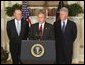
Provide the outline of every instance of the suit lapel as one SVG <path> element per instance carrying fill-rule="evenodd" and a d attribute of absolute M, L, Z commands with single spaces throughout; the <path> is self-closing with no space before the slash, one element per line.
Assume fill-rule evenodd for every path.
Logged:
<path fill-rule="evenodd" d="M 62 32 L 61 25 L 61 21 L 59 21 L 59 28 L 60 32 Z"/>
<path fill-rule="evenodd" d="M 46 34 L 47 28 L 47 24 L 46 21 L 44 25 L 43 36 Z"/>
<path fill-rule="evenodd" d="M 35 35 L 38 35 L 39 33 L 39 24 L 38 22 L 35 26 L 34 31 Z"/>
<path fill-rule="evenodd" d="M 23 31 L 24 33 L 23 29 L 24 31 L 23 26 L 24 28 L 23 24 L 23 20 L 21 18 L 21 27 L 20 34 L 21 36 Z"/>
<path fill-rule="evenodd" d="M 24 24 L 22 23 L 24 23 L 22 19 L 21 20 L 21 28 L 19 37 L 21 35 L 23 30 L 25 29 L 23 29 L 24 25 L 23 27 Z M 13 20 L 13 27 L 16 34 L 18 36 L 17 30 L 15 24 L 15 20 Z"/>
<path fill-rule="evenodd" d="M 39 23 L 37 23 L 35 27 L 36 27 L 36 32 L 39 33 Z"/>
<path fill-rule="evenodd" d="M 69 20 L 67 20 L 67 23 L 65 28 L 65 32 L 64 33 L 68 30 L 69 26 Z M 61 24 L 61 20 L 59 24 L 60 28 L 60 29 L 62 33 Z"/>
<path fill-rule="evenodd" d="M 47 23 L 45 21 L 43 32 L 43 37 L 46 33 L 47 27 Z M 37 27 L 34 29 L 38 29 L 36 31 L 38 35 L 39 33 L 39 23 L 37 23 L 35 27 Z"/>
<path fill-rule="evenodd" d="M 65 32 L 68 30 L 69 26 L 69 20 L 67 20 L 67 23 L 65 28 Z"/>
<path fill-rule="evenodd" d="M 13 18 L 13 22 L 11 23 L 13 23 L 12 28 L 13 29 L 15 34 L 18 36 L 18 35 L 15 24 L 15 20 Z"/>

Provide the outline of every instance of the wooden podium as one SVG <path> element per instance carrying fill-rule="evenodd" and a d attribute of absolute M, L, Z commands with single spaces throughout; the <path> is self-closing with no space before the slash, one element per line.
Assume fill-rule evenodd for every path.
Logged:
<path fill-rule="evenodd" d="M 55 41 L 53 40 L 44 40 L 46 41 L 42 40 L 44 41 L 34 40 L 22 40 L 21 47 L 21 54 L 20 58 L 22 63 L 25 64 L 54 64 L 56 61 L 56 54 L 55 45 Z"/>

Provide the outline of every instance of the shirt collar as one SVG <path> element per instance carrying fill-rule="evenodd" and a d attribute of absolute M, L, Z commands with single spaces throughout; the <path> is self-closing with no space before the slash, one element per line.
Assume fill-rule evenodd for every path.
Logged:
<path fill-rule="evenodd" d="M 62 26 L 64 21 L 65 23 L 65 27 L 67 23 L 67 19 L 66 19 L 61 21 L 61 24 Z"/>
<path fill-rule="evenodd" d="M 63 20 L 60 21 L 62 22 L 67 22 L 67 19 Z"/>
<path fill-rule="evenodd" d="M 15 19 L 15 22 L 18 22 L 16 21 L 21 22 L 21 20 L 19 20 Z"/>
<path fill-rule="evenodd" d="M 39 25 L 44 25 L 45 23 L 44 21 L 43 23 L 39 23 Z"/>

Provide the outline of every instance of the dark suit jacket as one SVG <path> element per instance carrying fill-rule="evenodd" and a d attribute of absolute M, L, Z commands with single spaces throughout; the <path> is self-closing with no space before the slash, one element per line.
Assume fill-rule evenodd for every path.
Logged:
<path fill-rule="evenodd" d="M 73 44 L 73 43 L 75 40 L 77 36 L 77 31 L 76 24 L 72 21 L 68 20 L 67 23 L 67 24 L 65 28 L 65 31 L 64 34 L 61 30 L 61 21 L 55 22 L 54 25 L 55 36 L 56 44 L 56 48 L 57 52 L 56 50 L 57 54 L 57 58 L 61 58 L 61 59 L 66 60 L 64 59 L 63 58 L 65 57 L 68 61 L 70 57 L 71 58 L 72 58 Z M 68 59 L 67 57 L 68 56 Z M 58 60 L 59 60 L 59 59 L 58 59 Z M 61 61 L 62 61 L 62 60 L 61 60 Z"/>
<path fill-rule="evenodd" d="M 9 40 L 10 46 L 10 51 L 13 52 L 13 51 L 16 52 L 18 51 L 19 52 L 21 51 L 19 50 L 21 46 L 21 40 L 23 40 L 27 39 L 28 31 L 29 31 L 29 27 L 27 23 L 25 23 L 27 22 L 22 19 L 21 22 L 21 29 L 20 36 L 18 36 L 15 24 L 15 20 L 14 19 L 7 22 L 7 32 Z"/>
<path fill-rule="evenodd" d="M 50 24 L 46 22 L 45 22 L 44 26 L 43 37 L 42 35 L 42 40 L 54 40 L 54 33 L 53 26 Z M 32 40 L 36 40 L 40 38 L 38 37 L 39 33 L 39 29 L 38 31 L 39 23 L 34 23 L 36 24 L 33 24 L 31 28 L 29 29 L 31 29 L 29 34 L 29 38 Z"/>

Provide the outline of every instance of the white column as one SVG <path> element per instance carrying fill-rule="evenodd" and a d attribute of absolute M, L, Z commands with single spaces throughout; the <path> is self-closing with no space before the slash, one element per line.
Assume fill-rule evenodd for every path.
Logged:
<path fill-rule="evenodd" d="M 83 25 L 85 25 L 83 24 L 85 22 L 81 20 L 84 20 L 83 16 L 78 16 L 78 17 L 71 17 L 71 20 L 74 21 L 76 24 L 77 25 L 77 37 L 74 43 L 74 48 L 73 48 L 73 63 L 78 63 L 78 62 L 83 60 L 83 55 L 84 55 L 84 52 L 83 49 L 80 49 L 80 47 L 82 44 L 85 44 L 83 42 L 84 39 L 83 39 L 83 28 L 84 26 Z M 83 27 L 82 26 L 83 26 Z"/>
<path fill-rule="evenodd" d="M 8 51 L 9 52 L 11 52 L 9 50 L 9 40 L 7 34 L 6 27 L 8 19 L 7 18 L 6 11 L 6 7 L 11 6 L 10 2 L 11 4 L 11 1 L 3 1 L 2 0 L 1 5 L 3 5 L 1 8 L 1 45 L 4 49 Z M 10 53 L 9 53 L 9 57 L 8 60 L 12 59 L 11 58 L 11 57 Z"/>

